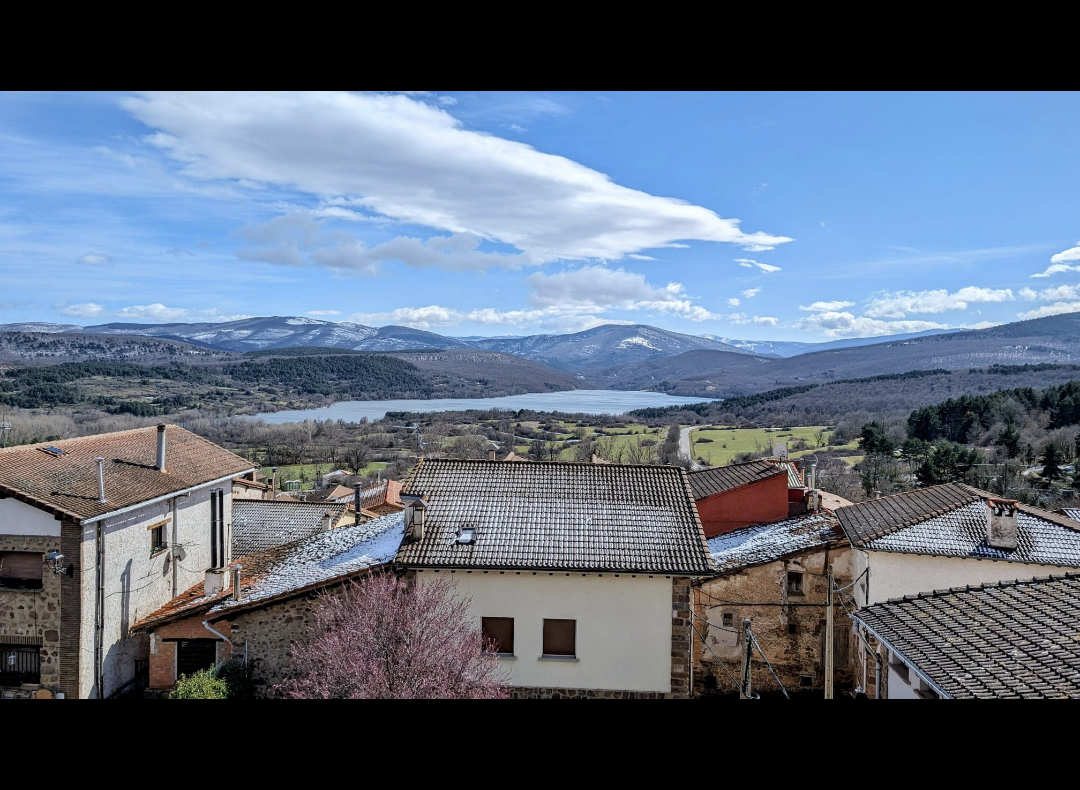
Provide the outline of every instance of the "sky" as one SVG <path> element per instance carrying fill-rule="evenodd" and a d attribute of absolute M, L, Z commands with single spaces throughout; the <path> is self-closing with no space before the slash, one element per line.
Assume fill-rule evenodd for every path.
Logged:
<path fill-rule="evenodd" d="M 270 315 L 410 326 L 454 336 L 494 336 L 577 331 L 608 323 L 643 323 L 685 333 L 738 339 L 822 341 L 950 328 L 972 328 L 1080 310 L 1080 93 L 581 93 L 404 91 L 371 93 L 0 93 L 0 323 L 215 322 Z"/>

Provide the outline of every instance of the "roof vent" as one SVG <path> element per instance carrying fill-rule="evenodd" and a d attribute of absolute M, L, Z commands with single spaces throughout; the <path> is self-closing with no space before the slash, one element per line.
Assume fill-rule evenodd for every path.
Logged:
<path fill-rule="evenodd" d="M 1018 502 L 1014 500 L 988 498 L 986 502 L 987 508 L 987 541 L 990 547 L 1009 551 L 1014 550 L 1018 547 Z"/>
<path fill-rule="evenodd" d="M 224 589 L 226 571 L 223 567 L 205 570 L 204 585 L 204 596 L 208 598 L 216 596 Z"/>
<path fill-rule="evenodd" d="M 476 531 L 475 527 L 462 527 L 456 539 L 456 544 L 469 545 L 475 543 Z"/>
<path fill-rule="evenodd" d="M 158 471 L 165 472 L 165 460 L 166 444 L 165 437 L 166 427 L 164 423 L 157 426 L 157 450 L 156 467 Z"/>
<path fill-rule="evenodd" d="M 98 501 L 102 503 L 108 502 L 107 501 L 105 490 L 104 473 L 104 457 L 97 457 L 94 459 L 97 464 L 98 480 Z"/>

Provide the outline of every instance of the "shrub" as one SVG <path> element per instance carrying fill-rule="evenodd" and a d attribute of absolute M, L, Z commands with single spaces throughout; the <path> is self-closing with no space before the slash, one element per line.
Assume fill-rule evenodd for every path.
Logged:
<path fill-rule="evenodd" d="M 168 699 L 226 699 L 228 694 L 228 686 L 225 680 L 216 676 L 214 670 L 208 668 L 197 672 L 192 676 L 181 675 Z"/>

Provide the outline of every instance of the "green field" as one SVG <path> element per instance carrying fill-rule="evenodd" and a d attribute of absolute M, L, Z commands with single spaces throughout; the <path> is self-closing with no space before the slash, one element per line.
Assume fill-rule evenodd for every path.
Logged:
<path fill-rule="evenodd" d="M 797 458 L 814 452 L 825 447 L 818 448 L 818 434 L 823 432 L 823 439 L 827 443 L 832 432 L 819 426 L 793 428 L 785 430 L 768 428 L 736 429 L 716 427 L 696 430 L 691 433 L 692 450 L 695 459 L 702 458 L 711 466 L 727 465 L 740 453 L 771 452 L 772 446 L 778 443 L 787 443 L 790 458 Z M 827 445 L 829 449 L 856 448 L 856 443 L 832 447 Z M 805 449 L 796 449 L 799 445 L 797 440 L 803 440 L 807 445 Z M 703 442 L 701 438 L 711 440 Z"/>

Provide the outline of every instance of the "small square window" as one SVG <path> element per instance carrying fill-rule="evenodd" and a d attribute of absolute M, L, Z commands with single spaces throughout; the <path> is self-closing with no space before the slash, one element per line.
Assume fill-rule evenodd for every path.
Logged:
<path fill-rule="evenodd" d="M 799 633 L 799 627 L 797 623 L 787 623 L 787 633 L 790 635 L 795 635 Z"/>
<path fill-rule="evenodd" d="M 485 646 L 492 643 L 495 652 L 501 655 L 514 655 L 514 618 L 506 617 L 482 617 L 482 629 Z"/>
<path fill-rule="evenodd" d="M 576 656 L 576 621 L 568 619 L 543 619 L 543 655 L 548 656 L 571 657 Z"/>
<path fill-rule="evenodd" d="M 808 674 L 801 674 L 800 677 L 800 688 L 811 688 L 813 685 L 813 676 Z"/>
<path fill-rule="evenodd" d="M 804 574 L 801 572 L 789 571 L 787 574 L 787 592 L 790 594 L 803 594 L 803 580 Z"/>
<path fill-rule="evenodd" d="M 724 612 L 722 615 L 722 625 L 729 628 L 733 626 L 734 616 L 733 612 Z"/>
<path fill-rule="evenodd" d="M 161 524 L 150 529 L 151 544 L 150 551 L 151 555 L 155 554 L 162 551 L 166 548 L 165 535 L 165 525 Z"/>

